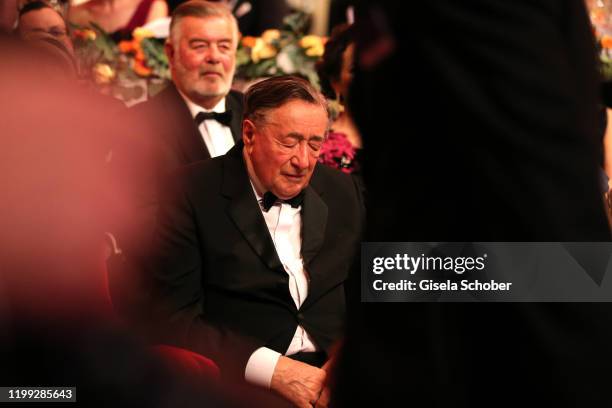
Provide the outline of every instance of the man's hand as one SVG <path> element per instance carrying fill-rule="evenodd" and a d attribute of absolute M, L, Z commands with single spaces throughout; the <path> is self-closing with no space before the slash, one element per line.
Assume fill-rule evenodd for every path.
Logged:
<path fill-rule="evenodd" d="M 310 408 L 314 406 L 323 390 L 326 378 L 326 371 L 318 368 L 289 358 L 281 355 L 277 363 L 271 381 L 270 388 L 300 408 Z"/>
<path fill-rule="evenodd" d="M 322 368 L 326 373 L 326 381 L 323 388 L 321 393 L 317 401 L 316 400 L 315 408 L 327 408 L 329 404 L 330 398 L 330 388 L 329 379 L 331 378 L 330 374 L 333 367 L 335 363 L 335 358 L 331 358 L 325 363 Z"/>

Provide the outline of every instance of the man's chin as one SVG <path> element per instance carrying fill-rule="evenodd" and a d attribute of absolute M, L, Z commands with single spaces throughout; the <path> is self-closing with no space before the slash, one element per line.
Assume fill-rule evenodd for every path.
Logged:
<path fill-rule="evenodd" d="M 231 87 L 219 84 L 215 86 L 210 86 L 195 88 L 194 91 L 196 93 L 201 97 L 215 97 L 224 96 L 228 93 Z"/>
<path fill-rule="evenodd" d="M 306 185 L 303 185 L 298 187 L 292 186 L 293 187 L 286 189 L 282 189 L 284 190 L 277 193 L 274 194 L 281 199 L 285 200 L 286 199 L 290 199 L 294 197 L 300 193 L 305 187 L 306 189 Z"/>

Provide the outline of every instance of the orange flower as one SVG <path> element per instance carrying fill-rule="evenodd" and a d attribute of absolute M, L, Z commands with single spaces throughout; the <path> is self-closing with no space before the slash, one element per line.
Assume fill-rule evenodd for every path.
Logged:
<path fill-rule="evenodd" d="M 123 40 L 118 45 L 119 49 L 121 52 L 126 54 L 134 51 L 134 43 L 133 41 L 129 41 Z"/>
<path fill-rule="evenodd" d="M 135 55 L 134 57 L 136 60 L 143 61 L 146 59 L 146 56 L 144 52 L 140 46 L 138 46 L 135 50 Z"/>
<path fill-rule="evenodd" d="M 257 41 L 258 40 L 254 37 L 250 36 L 247 36 L 242 39 L 242 45 L 246 47 L 253 48 L 255 45 Z"/>
<path fill-rule="evenodd" d="M 612 48 L 612 36 L 606 35 L 604 35 L 601 40 L 601 44 L 603 48 Z"/>
<path fill-rule="evenodd" d="M 151 69 L 146 66 L 144 61 L 140 60 L 135 60 L 133 66 L 133 71 L 138 75 L 142 77 L 147 77 L 151 75 L 152 71 Z"/>

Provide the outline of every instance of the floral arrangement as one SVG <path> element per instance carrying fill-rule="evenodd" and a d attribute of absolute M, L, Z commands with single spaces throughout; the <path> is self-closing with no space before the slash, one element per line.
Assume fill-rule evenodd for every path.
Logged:
<path fill-rule="evenodd" d="M 145 98 L 163 87 L 166 80 L 170 78 L 167 58 L 163 49 L 163 40 L 156 39 L 151 32 L 141 28 L 134 29 L 131 41 L 122 41 L 118 44 L 98 26 L 93 23 L 90 28 L 77 27 L 72 31 L 76 57 L 81 78 L 93 82 L 101 92 L 112 95 L 128 103 Z"/>
<path fill-rule="evenodd" d="M 585 0 L 585 2 L 591 22 L 594 35 L 596 39 L 596 45 L 599 55 L 601 72 L 605 80 L 612 80 L 612 36 L 610 35 L 612 27 L 611 21 L 609 0 Z"/>
<path fill-rule="evenodd" d="M 334 132 L 330 132 L 321 149 L 318 161 L 323 164 L 340 170 L 345 173 L 349 174 L 356 170 L 355 165 L 355 150 L 348 139 L 343 133 Z"/>
<path fill-rule="evenodd" d="M 135 29 L 130 40 L 117 43 L 100 27 L 92 23 L 90 27 L 73 27 L 73 40 L 81 79 L 93 82 L 100 91 L 118 98 L 129 104 L 142 100 L 154 95 L 166 85 L 166 81 L 170 79 L 169 64 L 164 51 L 163 39 L 155 38 L 152 32 L 142 28 Z M 242 37 L 239 43 L 236 58 L 236 80 L 247 82 L 263 77 L 287 74 L 295 74 L 307 78 L 315 87 L 319 88 L 319 80 L 315 67 L 316 62 L 323 55 L 326 38 L 305 33 L 310 17 L 305 12 L 296 12 L 285 17 L 282 29 L 266 30 L 261 37 Z"/>
<path fill-rule="evenodd" d="M 305 77 L 315 86 L 319 88 L 319 80 L 315 67 L 316 61 L 323 55 L 326 38 L 313 35 L 304 35 L 310 17 L 305 12 L 297 12 L 286 17 L 283 22 L 283 27 L 279 30 L 274 29 L 265 31 L 260 37 L 247 36 L 242 38 L 238 47 L 236 61 L 237 68 L 235 77 L 248 81 L 263 77 L 287 74 L 296 74 Z"/>
<path fill-rule="evenodd" d="M 612 36 L 607 35 L 603 35 L 598 37 L 597 46 L 599 52 L 600 66 L 601 71 L 603 76 L 606 81 L 612 80 Z"/>

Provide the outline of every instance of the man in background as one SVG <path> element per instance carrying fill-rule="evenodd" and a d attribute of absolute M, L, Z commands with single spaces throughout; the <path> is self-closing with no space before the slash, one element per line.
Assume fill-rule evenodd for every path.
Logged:
<path fill-rule="evenodd" d="M 237 24 L 231 13 L 224 5 L 198 0 L 193 0 L 182 4 L 173 12 L 169 37 L 165 47 L 170 65 L 172 83 L 163 91 L 149 101 L 137 106 L 133 109 L 142 121 L 153 125 L 155 133 L 149 136 L 157 142 L 166 162 L 160 164 L 162 172 L 169 172 L 183 165 L 224 154 L 231 148 L 240 137 L 242 110 L 242 95 L 231 88 L 235 70 L 235 60 L 239 34 Z"/>

